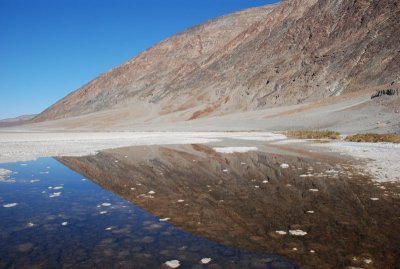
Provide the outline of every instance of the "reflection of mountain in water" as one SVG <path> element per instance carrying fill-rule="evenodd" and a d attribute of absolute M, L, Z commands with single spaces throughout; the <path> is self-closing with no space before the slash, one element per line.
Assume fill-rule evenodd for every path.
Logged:
<path fill-rule="evenodd" d="M 170 222 L 188 231 L 225 244 L 252 250 L 270 252 L 288 256 L 306 267 L 315 268 L 342 268 L 348 266 L 368 266 L 368 268 L 387 268 L 399 263 L 398 251 L 400 239 L 398 233 L 392 233 L 399 227 L 398 210 L 398 201 L 382 195 L 381 190 L 371 184 L 362 183 L 362 177 L 345 165 L 341 165 L 333 161 L 321 163 L 311 159 L 291 156 L 284 156 L 262 152 L 254 152 L 242 154 L 219 154 L 207 146 L 191 145 L 192 146 L 146 147 L 139 147 L 111 150 L 87 157 L 65 157 L 58 159 L 64 164 L 84 175 L 103 187 L 127 199 L 161 218 L 170 218 Z M 300 230 L 308 233 L 304 236 L 290 235 L 289 230 Z M 381 197 L 380 201 L 372 201 L 370 197 Z M 284 231 L 287 235 L 281 235 L 275 231 Z M 285 163 L 289 168 L 280 167 Z"/>

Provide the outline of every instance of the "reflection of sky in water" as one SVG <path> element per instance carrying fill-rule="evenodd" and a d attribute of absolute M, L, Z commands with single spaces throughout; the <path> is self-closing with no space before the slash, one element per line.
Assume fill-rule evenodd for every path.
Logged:
<path fill-rule="evenodd" d="M 238 251 L 192 235 L 156 218 L 125 200 L 107 191 L 87 180 L 82 180 L 82 176 L 70 170 L 51 158 L 44 158 L 32 162 L 1 164 L 0 168 L 8 169 L 16 172 L 10 176 L 17 182 L 0 182 L 0 268 L 29 268 L 33 267 L 48 268 L 60 267 L 133 268 L 161 268 L 166 261 L 179 260 L 181 264 L 180 268 L 201 268 L 205 266 L 211 268 L 294 268 L 286 262 L 273 256 Z M 200 259 L 208 257 L 213 259 L 208 265 L 201 265 Z M 17 203 L 15 207 L 6 208 L 2 205 Z"/>

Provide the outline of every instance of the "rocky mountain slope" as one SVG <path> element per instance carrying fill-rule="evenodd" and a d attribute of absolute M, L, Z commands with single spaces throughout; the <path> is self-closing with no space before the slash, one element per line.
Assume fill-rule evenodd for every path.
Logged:
<path fill-rule="evenodd" d="M 183 121 L 244 111 L 257 110 L 276 106 L 311 102 L 338 95 L 374 89 L 399 88 L 400 78 L 400 3 L 396 0 L 287 0 L 276 4 L 242 11 L 221 17 L 185 31 L 154 46 L 124 64 L 105 73 L 64 98 L 36 117 L 35 122 L 73 117 L 93 113 L 100 115 L 105 111 L 117 111 L 107 120 L 115 122 L 133 118 L 138 122 L 150 122 L 169 114 L 170 121 Z"/>

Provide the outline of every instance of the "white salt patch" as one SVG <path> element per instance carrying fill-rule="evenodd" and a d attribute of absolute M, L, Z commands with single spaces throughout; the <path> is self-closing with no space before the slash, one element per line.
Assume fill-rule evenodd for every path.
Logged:
<path fill-rule="evenodd" d="M 364 263 L 368 264 L 372 263 L 372 259 L 364 259 Z"/>
<path fill-rule="evenodd" d="M 184 201 L 183 199 L 180 199 L 176 202 L 181 203 L 185 202 Z"/>
<path fill-rule="evenodd" d="M 3 177 L 7 177 L 12 174 L 12 171 L 7 169 L 0 168 L 0 179 Z"/>
<path fill-rule="evenodd" d="M 49 186 L 48 189 L 53 189 L 53 187 L 51 186 Z"/>
<path fill-rule="evenodd" d="M 178 268 L 180 265 L 180 261 L 178 260 L 173 260 L 165 262 L 166 265 L 171 268 Z"/>
<path fill-rule="evenodd" d="M 50 198 L 59 197 L 61 194 L 61 192 L 55 192 L 49 195 Z"/>
<path fill-rule="evenodd" d="M 101 205 L 105 207 L 111 206 L 111 203 L 102 203 Z"/>
<path fill-rule="evenodd" d="M 120 161 L 116 160 L 113 162 L 117 163 Z"/>
<path fill-rule="evenodd" d="M 242 165 L 246 165 L 246 163 L 244 162 L 239 163 Z"/>
<path fill-rule="evenodd" d="M 283 163 L 279 166 L 284 169 L 289 168 L 289 165 L 285 163 Z"/>
<path fill-rule="evenodd" d="M 29 227 L 30 228 L 35 226 L 35 224 L 31 222 L 30 221 L 27 225 L 27 227 Z"/>
<path fill-rule="evenodd" d="M 281 235 L 285 235 L 288 233 L 285 231 L 275 231 L 277 234 Z"/>
<path fill-rule="evenodd" d="M 68 222 L 62 222 L 61 225 L 63 226 L 67 226 L 68 224 Z"/>
<path fill-rule="evenodd" d="M 316 189 L 309 189 L 309 191 L 314 192 L 318 192 L 320 190 Z"/>
<path fill-rule="evenodd" d="M 129 189 L 133 191 L 136 189 L 132 187 L 132 188 Z"/>
<path fill-rule="evenodd" d="M 11 203 L 7 204 L 4 204 L 3 207 L 6 208 L 10 208 L 14 207 L 18 205 L 18 203 Z"/>
<path fill-rule="evenodd" d="M 47 171 L 43 172 L 40 172 L 40 174 L 49 174 L 49 172 Z"/>
<path fill-rule="evenodd" d="M 265 133 L 261 134 L 263 135 L 257 134 L 253 134 L 249 133 L 245 136 L 234 136 L 231 138 L 236 139 L 244 140 L 259 141 L 274 141 L 286 139 L 288 138 L 284 135 L 283 134 Z"/>
<path fill-rule="evenodd" d="M 312 214 L 314 214 L 314 211 L 307 211 L 307 213 Z"/>
<path fill-rule="evenodd" d="M 88 179 L 84 178 L 82 179 L 80 180 L 82 181 L 86 181 Z"/>
<path fill-rule="evenodd" d="M 376 180 L 381 182 L 394 181 L 400 182 L 400 144 L 384 143 L 365 143 L 345 142 L 334 142 L 327 144 L 317 144 L 320 146 L 330 147 L 332 151 L 346 153 L 358 159 L 363 159 L 367 161 L 368 165 L 362 165 L 362 168 L 366 169 Z"/>
<path fill-rule="evenodd" d="M 267 184 L 268 182 L 268 180 L 266 180 L 262 181 L 263 184 Z"/>
<path fill-rule="evenodd" d="M 315 253 L 315 251 L 314 250 L 310 250 L 310 253 Z"/>
<path fill-rule="evenodd" d="M 159 219 L 159 221 L 164 222 L 165 222 L 171 219 L 169 218 L 161 218 L 163 219 Z"/>
<path fill-rule="evenodd" d="M 378 201 L 380 199 L 378 198 L 377 198 L 373 197 L 375 198 L 370 198 L 370 200 L 374 201 Z"/>
<path fill-rule="evenodd" d="M 27 166 L 28 164 L 23 163 L 21 164 L 19 165 L 21 166 Z"/>
<path fill-rule="evenodd" d="M 291 249 L 294 251 L 296 251 L 299 250 L 295 247 Z"/>
<path fill-rule="evenodd" d="M 30 183 L 36 183 L 41 181 L 37 179 L 36 179 L 32 180 L 30 180 Z"/>
<path fill-rule="evenodd" d="M 151 194 L 155 194 L 155 191 L 152 190 L 147 193 Z"/>
<path fill-rule="evenodd" d="M 104 229 L 107 231 L 111 231 L 112 229 L 112 227 L 108 227 Z"/>
<path fill-rule="evenodd" d="M 109 212 L 105 211 L 100 211 L 99 215 L 100 213 L 100 215 L 107 214 Z"/>
<path fill-rule="evenodd" d="M 210 258 L 202 258 L 201 261 L 202 264 L 207 264 L 213 260 Z"/>
<path fill-rule="evenodd" d="M 229 154 L 237 152 L 239 153 L 243 153 L 251 151 L 255 151 L 259 149 L 256 147 L 214 147 L 213 149 L 217 152 L 222 153 Z"/>
<path fill-rule="evenodd" d="M 289 230 L 289 234 L 295 236 L 304 236 L 308 233 L 307 232 L 297 229 L 295 230 Z"/>
<path fill-rule="evenodd" d="M 228 172 L 230 170 L 226 169 L 221 170 L 224 172 Z"/>
<path fill-rule="evenodd" d="M 253 186 L 258 189 L 259 188 L 261 188 L 257 185 Z"/>
<path fill-rule="evenodd" d="M 59 190 L 65 188 L 62 186 L 58 186 L 53 188 L 55 190 Z"/>

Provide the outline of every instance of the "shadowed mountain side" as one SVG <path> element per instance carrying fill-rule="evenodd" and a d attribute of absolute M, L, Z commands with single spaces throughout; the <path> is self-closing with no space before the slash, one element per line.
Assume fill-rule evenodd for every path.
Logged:
<path fill-rule="evenodd" d="M 254 152 L 242 154 L 219 154 L 209 147 L 201 145 L 192 146 L 146 147 L 138 147 L 110 150 L 89 157 L 61 157 L 59 161 L 105 188 L 129 200 L 160 218 L 169 218 L 171 223 L 193 233 L 225 244 L 250 250 L 268 252 L 288 256 L 305 268 L 340 268 L 365 265 L 364 260 L 372 259 L 373 263 L 368 264 L 368 268 L 392 268 L 400 262 L 396 252 L 399 248 L 400 237 L 393 232 L 399 224 L 398 214 L 399 206 L 399 198 L 383 197 L 383 191 L 369 183 L 366 177 L 359 174 L 346 164 L 341 164 L 329 157 L 318 156 L 319 163 L 312 157 L 285 156 L 266 152 Z M 289 230 L 300 230 L 308 233 L 304 236 L 290 235 Z M 371 201 L 370 197 L 381 197 L 380 201 Z M 288 164 L 290 168 L 282 168 L 281 164 Z M 276 231 L 284 231 L 287 235 L 281 235 Z"/>
<path fill-rule="evenodd" d="M 295 104 L 319 100 L 332 96 L 378 87 L 386 89 L 387 85 L 399 88 L 400 53 L 398 45 L 400 41 L 400 8 L 397 0 L 287 0 L 274 5 L 250 9 L 224 16 L 178 34 L 150 48 L 136 57 L 100 76 L 58 102 L 35 118 L 35 122 L 64 118 L 109 110 L 127 108 L 132 117 L 142 122 L 153 121 L 161 116 L 181 112 L 172 121 L 182 121 L 243 111 L 256 110 L 281 105 Z M 126 120 L 116 113 L 114 122 Z M 85 124 L 77 122 L 78 127 Z"/>

